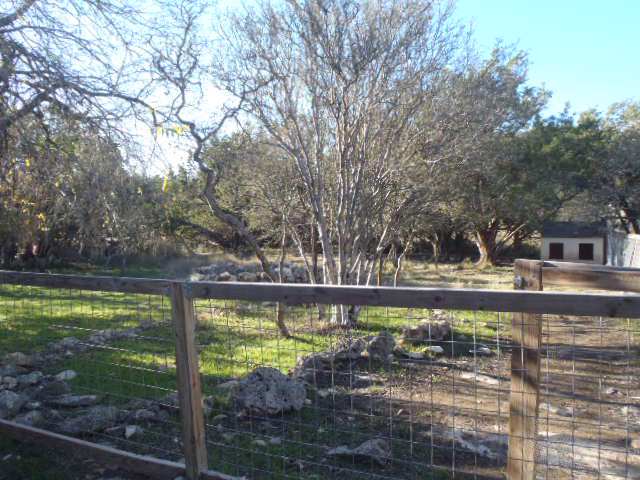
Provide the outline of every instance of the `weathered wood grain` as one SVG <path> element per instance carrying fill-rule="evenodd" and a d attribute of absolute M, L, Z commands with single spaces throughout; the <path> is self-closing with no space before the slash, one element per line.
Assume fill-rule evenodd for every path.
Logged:
<path fill-rule="evenodd" d="M 535 460 L 540 378 L 540 353 L 542 334 L 542 316 L 538 314 L 522 313 L 514 313 L 512 320 L 512 334 L 511 379 L 508 456 L 507 475 L 508 480 L 535 480 Z M 516 288 L 537 291 L 542 291 L 542 261 L 516 260 L 514 271 Z"/>
<path fill-rule="evenodd" d="M 189 480 L 194 480 L 200 478 L 200 474 L 207 469 L 207 456 L 201 383 L 195 337 L 196 322 L 192 298 L 186 294 L 183 284 L 175 281 L 171 286 L 171 293 L 173 316 L 176 339 L 176 359 L 179 403 L 182 425 L 183 447 L 186 466 L 186 475 Z"/>
<path fill-rule="evenodd" d="M 429 308 L 485 311 L 558 314 L 584 316 L 625 317 L 640 317 L 640 295 L 622 295 L 566 292 L 505 291 L 495 290 L 469 289 L 387 287 L 367 287 L 284 284 L 207 282 L 195 282 L 189 284 L 192 296 L 196 298 L 229 299 L 256 301 L 279 301 L 289 304 L 310 304 L 314 303 L 329 304 L 364 305 L 416 308 Z"/>
<path fill-rule="evenodd" d="M 149 279 L 122 277 L 90 276 L 23 272 L 4 271 L 0 270 L 0 284 L 7 284 L 54 288 L 131 293 L 144 294 L 167 295 L 171 281 L 159 279 Z"/>

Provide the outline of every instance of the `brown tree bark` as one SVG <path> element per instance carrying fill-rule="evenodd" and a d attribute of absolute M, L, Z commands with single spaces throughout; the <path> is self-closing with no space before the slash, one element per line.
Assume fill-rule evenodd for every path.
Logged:
<path fill-rule="evenodd" d="M 278 329 L 281 335 L 286 338 L 290 338 L 291 336 L 285 322 L 286 305 L 282 302 L 277 302 L 276 323 Z M 285 219 L 283 217 L 282 228 L 282 234 L 280 248 L 278 278 L 280 283 L 283 283 L 283 271 L 286 254 L 286 248 L 287 232 Z"/>
<path fill-rule="evenodd" d="M 475 230 L 475 243 L 478 249 L 480 255 L 476 265 L 477 267 L 481 268 L 489 266 L 494 266 L 496 263 L 498 251 L 496 243 L 498 231 L 497 225 L 493 222 L 488 228 Z"/>

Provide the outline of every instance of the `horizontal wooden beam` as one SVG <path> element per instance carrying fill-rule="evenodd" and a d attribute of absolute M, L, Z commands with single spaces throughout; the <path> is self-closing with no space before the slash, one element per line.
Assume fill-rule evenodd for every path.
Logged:
<path fill-rule="evenodd" d="M 184 282 L 184 288 L 192 298 L 201 298 L 283 302 L 287 304 L 335 304 L 422 308 L 431 308 L 504 312 L 541 313 L 586 316 L 627 317 L 640 318 L 640 295 L 606 294 L 566 292 L 542 292 L 498 290 L 401 287 L 334 286 L 321 285 L 215 282 Z M 142 279 L 122 277 L 100 277 L 0 271 L 0 283 L 55 288 L 165 295 L 169 293 L 171 281 L 158 279 Z"/>
<path fill-rule="evenodd" d="M 168 294 L 171 282 L 167 280 L 138 278 L 97 276 L 38 273 L 5 271 L 0 270 L 0 284 L 9 284 L 53 288 L 99 291 L 162 295 Z"/>
<path fill-rule="evenodd" d="M 113 467 L 121 468 L 127 471 L 149 476 L 153 478 L 171 480 L 177 477 L 185 475 L 185 464 L 163 460 L 148 456 L 140 455 L 67 436 L 5 420 L 0 420 L 0 433 L 19 441 L 24 441 L 41 445 L 48 447 L 76 453 L 81 453 L 100 463 Z M 201 472 L 201 478 L 207 480 L 240 480 L 239 478 L 212 471 Z"/>
<path fill-rule="evenodd" d="M 598 290 L 617 291 L 640 293 L 640 268 L 616 267 L 569 262 L 553 262 L 545 261 L 543 265 L 543 285 L 575 288 L 582 288 Z"/>
<path fill-rule="evenodd" d="M 566 268 L 543 268 L 543 283 L 547 286 L 557 286 L 598 290 L 619 291 L 640 293 L 640 273 L 617 271 L 593 271 L 577 269 L 567 269 Z"/>
<path fill-rule="evenodd" d="M 193 298 L 231 299 L 253 301 L 278 301 L 290 304 L 309 304 L 313 303 L 444 309 L 574 315 L 583 316 L 627 317 L 640 318 L 640 295 L 622 295 L 564 292 L 505 291 L 499 290 L 429 288 L 340 286 L 284 284 L 240 283 L 214 282 L 194 282 L 187 285 Z"/>
<path fill-rule="evenodd" d="M 634 273 L 640 275 L 640 268 L 628 267 L 623 267 L 588 263 L 574 262 L 565 262 L 544 260 L 543 263 L 543 268 L 575 269 L 580 270 L 585 270 L 603 272 L 601 271 L 612 272 L 625 272 Z"/>

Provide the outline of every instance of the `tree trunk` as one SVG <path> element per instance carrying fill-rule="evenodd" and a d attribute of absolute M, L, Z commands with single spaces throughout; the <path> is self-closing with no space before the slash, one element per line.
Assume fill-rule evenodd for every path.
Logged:
<path fill-rule="evenodd" d="M 281 335 L 286 338 L 290 338 L 290 332 L 289 332 L 285 322 L 285 314 L 286 308 L 285 304 L 281 302 L 277 302 L 276 313 L 276 325 Z M 286 254 L 286 245 L 287 233 L 285 220 L 283 217 L 282 230 L 282 234 L 280 247 L 279 268 L 278 275 L 279 283 L 283 283 L 283 271 Z"/>
<path fill-rule="evenodd" d="M 396 288 L 402 271 L 403 263 L 404 258 L 409 247 L 405 246 L 403 250 L 397 254 L 396 261 L 396 266 L 394 274 L 393 286 Z"/>
<path fill-rule="evenodd" d="M 377 278 L 376 282 L 377 286 L 381 286 L 382 284 L 384 271 L 385 255 L 381 255 L 379 259 L 378 265 Z"/>
<path fill-rule="evenodd" d="M 356 326 L 361 307 L 354 305 L 332 305 L 331 310 L 331 318 L 330 322 L 333 324 L 346 329 L 352 328 Z"/>
<path fill-rule="evenodd" d="M 311 250 L 312 268 L 311 275 L 313 275 L 313 280 L 310 282 L 315 284 L 318 280 L 318 253 L 316 235 L 316 228 L 313 222 L 310 225 L 310 244 Z"/>
<path fill-rule="evenodd" d="M 520 230 L 514 234 L 512 244 L 514 252 L 519 252 L 522 248 L 524 240 L 525 239 L 527 234 L 524 230 Z"/>
<path fill-rule="evenodd" d="M 477 267 L 482 268 L 488 266 L 493 266 L 496 264 L 497 256 L 497 245 L 496 240 L 498 231 L 496 227 L 491 226 L 491 227 L 481 230 L 477 230 L 475 234 L 475 242 L 479 252 L 480 256 L 476 264 Z"/>
<path fill-rule="evenodd" d="M 438 272 L 439 266 L 439 260 L 441 252 L 440 249 L 440 240 L 438 235 L 434 234 L 433 236 L 428 238 L 428 240 L 432 248 L 432 261 L 434 265 L 436 272 Z"/>

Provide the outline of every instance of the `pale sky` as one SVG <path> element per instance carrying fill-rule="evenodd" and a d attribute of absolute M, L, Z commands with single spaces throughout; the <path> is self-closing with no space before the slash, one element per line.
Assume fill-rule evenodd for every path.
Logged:
<path fill-rule="evenodd" d="M 546 87 L 553 94 L 545 113 L 553 115 L 562 111 L 566 103 L 570 103 L 570 111 L 575 113 L 594 108 L 604 112 L 612 103 L 629 99 L 640 100 L 640 0 L 496 0 L 457 0 L 456 16 L 461 22 L 473 24 L 475 39 L 482 52 L 488 53 L 498 39 L 507 44 L 513 44 L 528 53 L 530 62 L 529 84 Z M 161 159 L 154 162 L 153 170 L 160 172 L 184 162 L 184 146 L 175 149 L 174 140 L 160 139 L 164 154 Z M 208 110 L 221 101 L 215 91 L 207 90 L 202 105 Z M 242 6 L 241 0 L 222 0 L 217 4 L 220 8 L 233 10 Z"/>
<path fill-rule="evenodd" d="M 640 0 L 457 0 L 457 16 L 465 22 L 472 21 L 475 29 L 477 42 L 484 50 L 490 50 L 498 37 L 508 44 L 514 43 L 529 54 L 530 63 L 529 82 L 534 85 L 544 85 L 554 93 L 546 112 L 555 113 L 560 112 L 567 101 L 571 104 L 571 111 L 580 112 L 594 107 L 604 112 L 611 103 L 629 99 L 640 100 Z"/>

